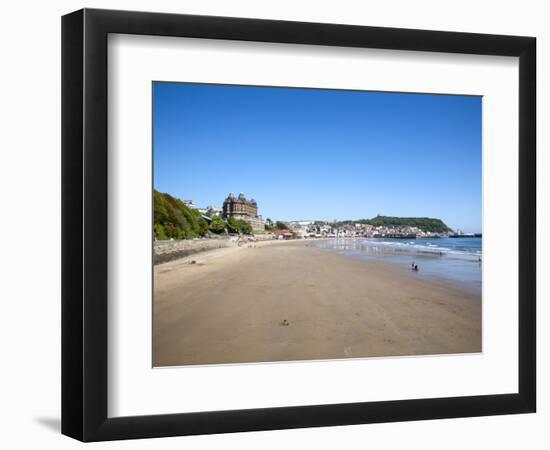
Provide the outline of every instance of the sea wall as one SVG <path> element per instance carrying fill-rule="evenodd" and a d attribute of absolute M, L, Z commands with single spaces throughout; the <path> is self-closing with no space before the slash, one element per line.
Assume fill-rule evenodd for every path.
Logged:
<path fill-rule="evenodd" d="M 224 239 L 206 239 L 202 240 L 176 240 L 154 241 L 154 263 L 155 265 L 191 255 L 197 253 L 220 248 L 237 245 L 234 240 Z"/>
<path fill-rule="evenodd" d="M 186 240 L 170 240 L 154 241 L 154 264 L 156 265 L 176 259 L 185 257 L 202 252 L 226 247 L 242 245 L 251 240 L 259 241 L 260 240 L 268 240 L 272 239 L 272 235 L 257 235 L 252 238 L 234 236 L 208 239 Z"/>

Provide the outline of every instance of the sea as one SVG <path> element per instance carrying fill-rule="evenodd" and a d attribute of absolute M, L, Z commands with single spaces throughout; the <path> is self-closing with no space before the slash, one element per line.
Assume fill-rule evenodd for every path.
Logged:
<path fill-rule="evenodd" d="M 462 237 L 460 238 L 396 239 L 375 238 L 371 239 L 339 239 L 321 240 L 314 242 L 317 247 L 338 252 L 338 253 L 367 260 L 377 260 L 399 265 L 406 269 L 414 272 L 414 276 L 452 283 L 470 292 L 481 294 L 482 280 L 482 237 Z M 411 270 L 414 262 L 418 267 L 418 271 Z"/>

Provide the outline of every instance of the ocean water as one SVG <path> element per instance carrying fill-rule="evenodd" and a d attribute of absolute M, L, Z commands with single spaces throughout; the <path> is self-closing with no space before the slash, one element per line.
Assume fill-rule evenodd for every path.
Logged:
<path fill-rule="evenodd" d="M 338 253 L 369 260 L 380 260 L 385 262 L 399 265 L 408 270 L 415 276 L 453 283 L 468 291 L 481 294 L 482 274 L 482 238 L 463 238 L 409 239 L 341 239 L 321 240 L 314 242 L 317 247 L 338 252 Z M 412 271 L 411 266 L 413 262 L 418 265 L 419 271 Z"/>

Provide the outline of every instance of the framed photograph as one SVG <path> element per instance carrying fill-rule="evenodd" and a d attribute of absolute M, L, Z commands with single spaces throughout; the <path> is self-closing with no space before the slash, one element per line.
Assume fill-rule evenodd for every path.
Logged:
<path fill-rule="evenodd" d="M 525 37 L 232 18 L 84 9 L 62 17 L 62 433 L 83 441 L 93 441 L 536 412 L 536 39 Z"/>

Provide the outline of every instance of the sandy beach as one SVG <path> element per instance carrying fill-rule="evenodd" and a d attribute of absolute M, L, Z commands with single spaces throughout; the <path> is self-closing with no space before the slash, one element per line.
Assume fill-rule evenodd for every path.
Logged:
<path fill-rule="evenodd" d="M 461 290 L 459 286 L 419 278 L 407 267 L 357 259 L 317 248 L 307 241 L 277 241 L 214 250 L 154 266 L 153 352 L 154 366 L 163 366 L 346 358 L 481 352 L 481 296 Z"/>

